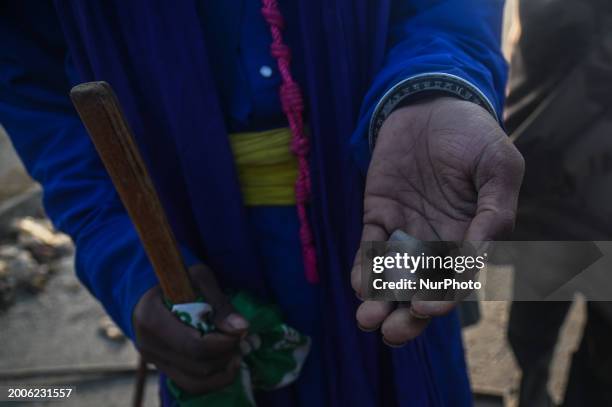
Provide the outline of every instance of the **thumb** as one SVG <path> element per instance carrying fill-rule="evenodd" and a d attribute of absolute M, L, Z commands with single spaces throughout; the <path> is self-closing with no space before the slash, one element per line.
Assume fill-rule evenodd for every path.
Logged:
<path fill-rule="evenodd" d="M 351 284 L 358 297 L 361 297 L 362 283 L 362 246 L 364 242 L 383 241 L 387 241 L 388 235 L 384 228 L 378 225 L 370 223 L 365 223 L 362 231 L 361 244 L 355 256 L 353 266 L 351 272 Z"/>
<path fill-rule="evenodd" d="M 240 336 L 244 335 L 248 331 L 249 325 L 248 321 L 234 309 L 228 300 L 224 305 L 217 309 L 214 314 L 213 321 L 218 330 L 221 332 L 232 335 Z"/>
<path fill-rule="evenodd" d="M 491 147 L 492 152 L 485 153 L 476 169 L 475 177 L 478 196 L 476 213 L 469 226 L 464 237 L 464 241 L 482 241 L 499 240 L 509 235 L 514 227 L 519 194 L 524 171 L 524 160 L 518 151 L 507 139 Z"/>
<path fill-rule="evenodd" d="M 198 264 L 189 269 L 189 273 L 195 288 L 197 292 L 203 296 L 205 302 L 209 303 L 213 309 L 213 323 L 219 331 L 227 334 L 241 336 L 245 334 L 249 327 L 248 321 L 234 309 L 230 302 L 229 297 L 225 295 L 219 286 L 212 270 L 202 264 Z"/>

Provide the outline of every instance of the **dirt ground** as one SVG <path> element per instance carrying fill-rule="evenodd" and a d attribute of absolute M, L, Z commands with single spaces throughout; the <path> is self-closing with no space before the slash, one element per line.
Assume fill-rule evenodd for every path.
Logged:
<path fill-rule="evenodd" d="M 480 392 L 504 395 L 507 407 L 516 407 L 516 395 L 520 378 L 520 373 L 506 340 L 506 327 L 508 318 L 509 302 L 490 301 L 481 303 L 482 320 L 476 325 L 464 330 L 464 338 L 472 386 L 476 392 Z M 551 376 L 549 384 L 549 390 L 555 402 L 561 401 L 567 378 L 569 364 L 573 351 L 577 348 L 581 335 L 585 313 L 585 303 L 578 298 L 572 308 L 560 334 L 560 341 L 557 345 L 551 369 Z"/>
<path fill-rule="evenodd" d="M 35 294 L 20 293 L 12 306 L 0 314 L 0 385 L 69 385 L 75 387 L 74 393 L 69 399 L 59 403 L 22 403 L 28 406 L 58 405 L 67 406 L 129 406 L 133 391 L 134 375 L 133 370 L 137 363 L 137 355 L 129 340 L 110 340 L 103 335 L 100 329 L 100 321 L 105 315 L 103 309 L 77 280 L 72 265 L 72 257 L 67 257 L 55 266 L 56 270 L 41 293 Z M 151 375 L 148 382 L 145 405 L 157 405 L 156 377 Z M 75 374 L 64 374 L 68 370 L 72 370 Z"/>
<path fill-rule="evenodd" d="M 0 202 L 9 197 L 17 195 L 33 185 L 31 178 L 27 175 L 15 153 L 13 148 L 8 138 L 0 124 Z"/>

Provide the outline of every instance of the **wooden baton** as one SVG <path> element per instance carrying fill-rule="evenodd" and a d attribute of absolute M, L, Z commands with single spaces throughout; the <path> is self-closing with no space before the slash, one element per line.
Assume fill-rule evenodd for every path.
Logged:
<path fill-rule="evenodd" d="M 161 288 L 166 298 L 175 304 L 194 302 L 196 298 L 176 240 L 164 212 L 162 205 L 119 103 L 110 85 L 105 82 L 90 82 L 75 86 L 70 93 L 72 101 L 95 146 L 134 225 L 160 283 Z"/>

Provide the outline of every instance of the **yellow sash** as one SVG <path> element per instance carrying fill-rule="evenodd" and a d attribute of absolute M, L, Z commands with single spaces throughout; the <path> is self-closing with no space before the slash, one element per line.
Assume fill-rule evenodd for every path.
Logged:
<path fill-rule="evenodd" d="M 295 205 L 295 184 L 298 171 L 296 158 L 290 150 L 291 132 L 289 128 L 280 128 L 261 132 L 234 133 L 229 136 L 245 205 L 250 206 L 277 205 Z"/>

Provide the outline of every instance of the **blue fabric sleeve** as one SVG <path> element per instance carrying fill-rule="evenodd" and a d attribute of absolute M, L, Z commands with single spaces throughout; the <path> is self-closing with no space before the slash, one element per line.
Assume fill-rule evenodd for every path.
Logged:
<path fill-rule="evenodd" d="M 31 175 L 43 185 L 45 209 L 55 225 L 73 238 L 77 248 L 75 262 L 77 275 L 95 297 L 99 299 L 109 314 L 130 338 L 134 338 L 131 318 L 133 309 L 142 294 L 157 283 L 156 278 L 133 226 L 68 97 L 70 87 L 65 68 L 65 52 L 61 30 L 53 21 L 54 10 L 42 2 L 28 5 L 26 1 L 5 3 L 0 20 L 0 121 L 7 131 L 15 147 Z"/>
<path fill-rule="evenodd" d="M 382 68 L 374 79 L 363 103 L 358 124 L 351 141 L 354 156 L 360 168 L 365 173 L 369 164 L 370 154 L 369 135 L 372 117 L 375 110 L 384 97 L 388 97 L 390 90 L 403 81 L 425 75 L 446 75 L 462 82 L 469 88 L 480 94 L 500 119 L 501 117 L 507 73 L 507 66 L 501 51 L 501 34 L 504 0 L 395 0 L 392 9 L 387 54 Z"/>

